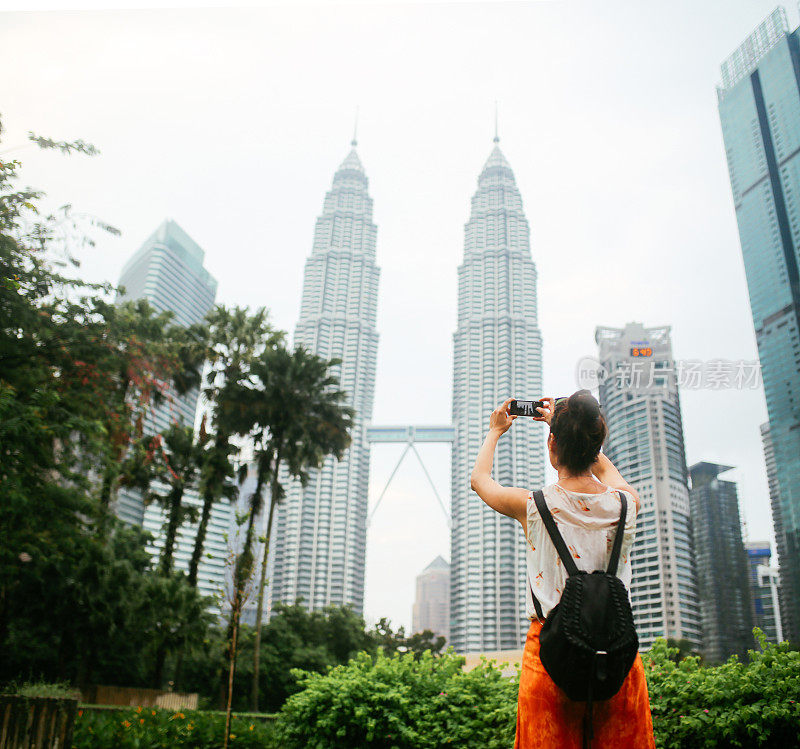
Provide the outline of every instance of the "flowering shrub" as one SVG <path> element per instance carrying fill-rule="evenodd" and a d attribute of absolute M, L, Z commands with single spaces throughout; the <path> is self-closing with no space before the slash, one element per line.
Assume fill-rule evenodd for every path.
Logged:
<path fill-rule="evenodd" d="M 698 749 L 703 746 L 724 749 L 731 747 L 800 747 L 800 653 L 791 650 L 788 644 L 768 644 L 760 630 L 754 630 L 762 651 L 750 651 L 749 662 L 743 663 L 733 656 L 727 663 L 714 667 L 701 667 L 698 658 L 690 657 L 676 663 L 669 657 L 675 653 L 662 640 L 658 640 L 649 653 L 643 655 L 647 677 L 656 742 L 659 749 Z"/>
<path fill-rule="evenodd" d="M 73 737 L 73 749 L 170 749 L 174 747 L 211 748 L 223 747 L 225 715 L 221 713 L 194 711 L 176 712 L 171 710 L 144 708 L 139 707 L 123 710 L 93 711 L 79 710 Z M 232 722 L 230 746 L 234 749 L 263 749 L 277 746 L 273 741 L 273 722 L 235 716 Z"/>
<path fill-rule="evenodd" d="M 346 749 L 391 749 L 475 746 L 484 749 L 507 749 L 514 741 L 518 680 L 503 677 L 500 670 L 487 662 L 467 673 L 461 671 L 465 659 L 450 652 L 436 658 L 426 651 L 417 661 L 411 653 L 389 657 L 379 653 L 375 661 L 367 653 L 360 653 L 346 665 L 334 667 L 326 675 L 297 672 L 296 677 L 303 690 L 289 698 L 279 714 L 276 728 L 279 746 L 289 749 Z"/>

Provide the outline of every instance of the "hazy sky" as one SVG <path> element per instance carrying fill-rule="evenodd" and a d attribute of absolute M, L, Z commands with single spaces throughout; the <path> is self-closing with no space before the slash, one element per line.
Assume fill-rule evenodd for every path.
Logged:
<path fill-rule="evenodd" d="M 7 12 L 0 17 L 0 111 L 6 129 L 0 151 L 23 144 L 28 130 L 58 138 L 83 138 L 102 149 L 99 158 L 66 157 L 25 147 L 8 153 L 24 161 L 23 181 L 49 193 L 53 206 L 68 202 L 119 227 L 124 234 L 83 253 L 82 273 L 90 279 L 117 281 L 123 263 L 166 216 L 174 218 L 206 251 L 206 266 L 219 281 L 219 303 L 269 307 L 275 325 L 292 332 L 298 315 L 304 262 L 311 248 L 314 223 L 335 170 L 348 151 L 356 106 L 360 106 L 359 151 L 370 181 L 378 230 L 377 261 L 381 269 L 378 323 L 380 337 L 374 423 L 449 423 L 451 414 L 452 338 L 456 323 L 456 270 L 463 256 L 463 229 L 478 174 L 492 147 L 494 100 L 499 101 L 501 145 L 515 172 L 531 227 L 532 256 L 537 266 L 546 395 L 576 390 L 575 367 L 579 357 L 595 354 L 594 326 L 640 321 L 649 326 L 670 325 L 677 359 L 756 359 L 756 348 L 716 103 L 719 65 L 774 7 L 773 1 L 685 2 L 606 2 L 279 4 L 253 9 Z M 415 576 L 438 554 L 450 557 L 449 536 L 442 513 L 416 459 L 408 455 L 369 530 L 365 615 L 410 625 Z M 710 460 L 733 465 L 750 539 L 772 536 L 768 496 L 758 425 L 767 419 L 762 390 L 682 392 L 687 461 Z M 374 448 L 370 490 L 374 503 L 403 448 L 399 445 Z M 449 447 L 419 447 L 443 497 L 449 502 Z M 73 9 L 74 5 L 34 2 L 25 7 Z M 791 28 L 797 25 L 796 6 L 787 7 Z M 96 1 L 80 8 L 113 7 Z"/>

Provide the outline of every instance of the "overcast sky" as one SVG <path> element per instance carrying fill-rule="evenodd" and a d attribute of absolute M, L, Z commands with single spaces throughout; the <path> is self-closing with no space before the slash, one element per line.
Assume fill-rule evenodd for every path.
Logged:
<path fill-rule="evenodd" d="M 680 2 L 606 2 L 277 4 L 261 8 L 104 11 L 114 3 L 26 3 L 50 12 L 6 12 L 0 18 L 0 111 L 6 129 L 0 151 L 24 143 L 28 129 L 60 139 L 84 138 L 102 149 L 98 158 L 67 157 L 23 147 L 10 153 L 24 162 L 23 182 L 47 191 L 54 206 L 67 202 L 122 229 L 121 238 L 104 237 L 82 256 L 82 273 L 89 279 L 117 281 L 123 263 L 166 216 L 174 219 L 206 250 L 206 266 L 219 281 L 219 303 L 269 307 L 274 325 L 293 332 L 299 311 L 303 269 L 325 192 L 349 147 L 357 105 L 359 151 L 369 178 L 378 229 L 377 261 L 381 271 L 377 328 L 380 334 L 374 423 L 450 423 L 453 334 L 456 324 L 456 270 L 463 256 L 463 230 L 478 174 L 492 147 L 494 100 L 499 102 L 501 146 L 514 169 L 531 229 L 531 253 L 536 264 L 546 395 L 576 390 L 575 365 L 582 356 L 595 354 L 595 325 L 671 325 L 676 358 L 756 360 L 755 341 L 716 104 L 719 65 L 775 6 L 772 1 Z M 437 554 L 450 558 L 449 536 L 442 512 L 413 455 L 408 456 L 375 518 L 368 537 L 366 618 L 386 617 L 410 627 L 415 577 Z M 767 419 L 762 389 L 682 392 L 687 461 L 710 460 L 736 466 L 727 476 L 738 481 L 743 515 L 751 540 L 772 536 L 759 424 Z M 402 450 L 398 444 L 373 450 L 370 492 L 374 503 Z M 449 503 L 449 447 L 419 447 L 443 498 Z M 787 7 L 791 28 L 797 25 L 796 6 Z"/>

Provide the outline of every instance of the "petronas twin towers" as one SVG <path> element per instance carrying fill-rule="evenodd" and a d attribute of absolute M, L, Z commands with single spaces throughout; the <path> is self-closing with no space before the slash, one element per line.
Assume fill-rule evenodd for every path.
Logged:
<path fill-rule="evenodd" d="M 541 339 L 537 318 L 536 273 L 529 246 L 529 230 L 513 171 L 496 143 L 481 173 L 465 232 L 464 260 L 458 271 L 458 326 L 454 335 L 452 493 L 450 644 L 460 653 L 521 648 L 528 628 L 525 616 L 525 541 L 519 524 L 492 511 L 469 488 L 469 475 L 488 423 L 488 414 L 503 397 L 533 398 L 541 394 Z M 336 172 L 316 225 L 312 251 L 306 263 L 300 315 L 294 341 L 323 357 L 341 359 L 337 374 L 357 413 L 350 449 L 342 461 L 327 460 L 305 487 L 288 482 L 287 496 L 276 514 L 269 599 L 292 604 L 300 596 L 309 608 L 349 604 L 359 613 L 363 611 L 369 466 L 366 426 L 372 419 L 378 337 L 376 323 L 379 270 L 375 263 L 376 233 L 367 177 L 354 147 Z M 544 455 L 540 429 L 514 429 L 500 442 L 495 459 L 495 476 L 506 485 L 540 486 L 544 479 Z"/>

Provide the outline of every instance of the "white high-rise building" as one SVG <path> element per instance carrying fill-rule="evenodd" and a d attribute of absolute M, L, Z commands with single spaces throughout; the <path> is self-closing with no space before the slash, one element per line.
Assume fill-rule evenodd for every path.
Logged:
<path fill-rule="evenodd" d="M 455 435 L 452 457 L 451 616 L 449 643 L 459 652 L 479 652 L 522 648 L 529 625 L 525 613 L 526 591 L 525 534 L 518 522 L 492 511 L 470 488 L 470 475 L 477 452 L 487 431 L 489 414 L 506 396 L 532 400 L 542 395 L 541 337 L 537 318 L 536 269 L 531 257 L 528 225 L 514 175 L 495 138 L 495 146 L 478 179 L 478 188 L 472 199 L 470 220 L 465 225 L 464 261 L 458 270 L 458 325 L 454 335 L 453 420 Z M 499 442 L 492 473 L 501 484 L 536 489 L 544 484 L 544 434 L 542 424 L 520 418 Z"/>
<path fill-rule="evenodd" d="M 369 450 L 363 426 L 372 416 L 378 337 L 376 321 L 379 270 L 375 263 L 376 227 L 372 220 L 372 200 L 368 193 L 368 181 L 353 141 L 352 150 L 336 172 L 316 225 L 312 251 L 306 262 L 301 309 L 293 341 L 325 359 L 340 358 L 342 362 L 333 369 L 357 414 L 352 429 L 352 443 L 341 462 L 328 457 L 321 469 L 312 471 L 306 488 L 283 477 L 287 493 L 274 518 L 274 571 L 270 588 L 271 602 L 294 603 L 299 596 L 310 610 L 330 604 L 351 604 L 356 612 L 362 613 L 364 589 L 369 462 Z"/>
<path fill-rule="evenodd" d="M 119 284 L 124 290 L 119 301 L 146 299 L 157 312 L 172 311 L 174 324 L 186 327 L 202 322 L 214 303 L 218 283 L 203 266 L 204 251 L 175 221 L 168 219 L 163 222 L 124 266 Z M 226 537 L 230 520 L 230 504 L 223 498 L 212 507 L 202 558 L 198 568 L 198 587 L 205 595 L 213 595 L 221 591 L 224 584 L 227 553 Z M 164 540 L 162 529 L 166 523 L 166 515 L 162 507 L 154 503 L 145 506 L 140 492 L 122 487 L 118 493 L 115 509 L 119 517 L 127 523 L 141 526 L 154 536 L 147 549 L 155 559 L 162 553 Z M 169 389 L 164 400 L 150 409 L 143 430 L 148 434 L 162 433 L 173 424 L 194 427 L 200 389 L 195 388 L 181 396 Z M 174 551 L 175 569 L 187 571 L 194 547 L 197 525 L 186 523 L 179 528 Z M 198 515 L 203 504 L 196 489 L 187 489 L 183 499 L 185 504 L 196 507 Z"/>
<path fill-rule="evenodd" d="M 598 345 L 602 377 L 599 385 L 600 401 L 610 432 L 604 450 L 626 480 L 639 492 L 641 504 L 632 556 L 631 602 L 641 648 L 648 649 L 657 637 L 687 639 L 697 651 L 701 645 L 701 626 L 692 543 L 688 482 L 676 368 L 672 355 L 669 327 L 646 328 L 639 323 L 631 323 L 622 328 L 597 327 L 595 337 Z"/>

